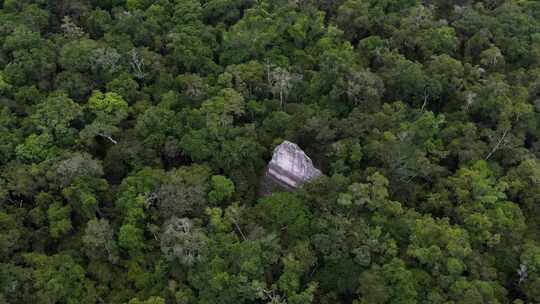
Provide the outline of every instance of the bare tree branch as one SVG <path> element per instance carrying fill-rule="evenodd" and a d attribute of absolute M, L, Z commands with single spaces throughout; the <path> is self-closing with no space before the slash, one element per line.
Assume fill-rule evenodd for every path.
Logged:
<path fill-rule="evenodd" d="M 117 141 L 111 137 L 112 136 L 103 133 L 99 133 L 96 135 L 98 135 L 109 140 L 110 141 L 114 144 L 116 144 L 114 145 L 118 144 L 118 141 Z"/>
<path fill-rule="evenodd" d="M 511 129 L 511 126 L 504 130 L 504 131 L 502 135 L 496 144 L 488 154 L 485 158 L 485 160 L 489 160 L 490 157 L 497 151 L 498 151 L 502 143 L 506 137 L 508 133 Z"/>

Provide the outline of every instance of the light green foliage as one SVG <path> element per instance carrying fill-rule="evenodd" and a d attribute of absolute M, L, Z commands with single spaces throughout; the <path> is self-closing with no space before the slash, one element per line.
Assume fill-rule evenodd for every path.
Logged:
<path fill-rule="evenodd" d="M 3 73 L 0 73 L 0 93 L 2 94 L 6 94 L 11 90 L 12 86 L 7 82 Z"/>
<path fill-rule="evenodd" d="M 524 161 L 518 166 L 509 171 L 507 175 L 502 179 L 508 186 L 508 190 L 509 198 L 513 201 L 520 201 L 521 203 L 520 207 L 524 215 L 527 219 L 527 223 L 530 230 L 535 231 L 540 223 L 534 215 L 537 214 L 539 206 L 536 203 L 540 194 L 540 189 L 536 185 L 538 180 L 540 180 L 540 163 L 535 159 L 529 159 Z"/>
<path fill-rule="evenodd" d="M 246 63 L 235 65 L 230 65 L 226 68 L 226 72 L 232 76 L 231 83 L 232 87 L 246 98 L 253 98 L 257 96 L 264 96 L 264 94 L 267 90 L 267 77 L 264 65 L 257 61 L 250 61 Z"/>
<path fill-rule="evenodd" d="M 307 242 L 300 242 L 293 247 L 290 253 L 282 258 L 282 262 L 284 266 L 283 274 L 279 278 L 277 283 L 278 289 L 288 296 L 290 298 L 298 297 L 299 295 L 301 284 L 301 276 L 309 271 L 314 265 L 316 261 L 316 258 L 314 254 L 311 250 Z M 312 287 L 307 289 L 315 288 L 315 286 Z"/>
<path fill-rule="evenodd" d="M 27 137 L 24 143 L 16 147 L 15 151 L 17 158 L 23 161 L 32 162 L 39 162 L 55 156 L 57 153 L 52 141 L 51 135 L 47 133 L 43 133 L 39 135 L 33 134 Z"/>
<path fill-rule="evenodd" d="M 37 295 L 38 303 L 52 303 L 61 301 L 68 304 L 83 303 L 95 303 L 97 296 L 96 291 L 93 283 L 85 277 L 85 269 L 75 261 L 70 255 L 64 254 L 58 254 L 51 256 L 35 253 L 25 255 L 25 259 L 32 267 L 35 287 L 38 291 Z"/>
<path fill-rule="evenodd" d="M 222 128 L 231 127 L 233 123 L 234 116 L 238 116 L 244 113 L 245 107 L 244 98 L 239 93 L 232 89 L 223 89 L 218 96 L 203 102 L 201 110 L 206 114 L 206 121 L 207 127 L 215 132 Z"/>
<path fill-rule="evenodd" d="M 141 221 L 145 216 L 144 212 L 146 195 L 151 193 L 164 178 L 164 173 L 160 170 L 147 168 L 141 170 L 135 174 L 124 180 L 121 186 L 121 194 L 117 197 L 116 205 L 119 211 L 125 218 L 124 220 L 129 223 L 136 223 Z"/>
<path fill-rule="evenodd" d="M 118 94 L 123 97 L 126 101 L 131 102 L 138 97 L 138 90 L 139 86 L 137 82 L 132 78 L 134 77 L 127 73 L 124 73 L 117 77 L 108 83 L 107 84 L 107 91 Z"/>
<path fill-rule="evenodd" d="M 99 116 L 105 116 L 105 115 L 114 117 L 116 120 L 120 120 L 126 117 L 127 113 L 128 105 L 119 94 L 111 92 L 103 93 L 99 91 L 94 91 L 88 102 L 89 109 L 93 111 Z"/>
<path fill-rule="evenodd" d="M 416 303 L 418 294 L 416 288 L 413 273 L 407 269 L 402 261 L 394 258 L 392 261 L 382 267 L 375 265 L 368 271 L 361 273 L 360 278 L 359 290 L 361 297 L 355 303 L 359 304 L 376 303 Z"/>
<path fill-rule="evenodd" d="M 461 89 L 465 84 L 465 69 L 462 63 L 446 54 L 443 54 L 438 56 L 433 56 L 427 67 L 427 72 L 430 77 L 429 90 L 430 97 L 427 97 L 431 100 L 436 100 L 438 99 L 447 100 L 455 95 L 456 91 Z"/>
<path fill-rule="evenodd" d="M 49 206 L 47 213 L 48 220 L 49 224 L 49 229 L 50 233 L 53 238 L 58 238 L 67 234 L 72 228 L 72 223 L 70 218 L 71 214 L 71 206 L 63 206 L 59 203 L 56 202 Z"/>
<path fill-rule="evenodd" d="M 500 49 L 495 46 L 492 47 L 483 51 L 480 55 L 480 63 L 484 66 L 490 68 L 496 67 L 502 65 L 504 65 L 504 57 L 502 54 Z"/>
<path fill-rule="evenodd" d="M 457 50 L 458 44 L 458 39 L 455 29 L 447 25 L 445 21 L 439 19 L 438 21 L 432 6 L 417 5 L 409 9 L 404 13 L 408 14 L 400 20 L 403 27 L 398 30 L 393 37 L 393 43 L 402 50 L 405 54 L 409 54 L 413 56 L 427 59 L 434 55 L 442 53 L 451 54 Z"/>
<path fill-rule="evenodd" d="M 287 234 L 291 239 L 288 241 L 299 238 L 300 239 L 307 237 L 306 233 L 308 232 L 311 216 L 309 211 L 297 197 L 292 194 L 286 193 L 277 193 L 273 195 L 262 199 L 256 206 L 256 213 L 261 222 L 259 223 L 266 226 L 275 233 L 282 232 Z"/>
<path fill-rule="evenodd" d="M 80 132 L 80 136 L 83 141 L 88 144 L 93 143 L 96 137 L 100 137 L 113 143 L 114 145 L 118 143 L 114 136 L 121 130 L 116 126 L 128 116 L 128 104 L 119 94 L 110 92 L 104 93 L 98 91 L 94 91 L 88 101 L 88 109 L 95 115 L 95 119 Z"/>
<path fill-rule="evenodd" d="M 132 253 L 136 253 L 144 248 L 144 240 L 143 231 L 132 224 L 124 224 L 120 229 L 118 237 L 119 245 L 123 248 L 127 250 Z"/>
<path fill-rule="evenodd" d="M 58 141 L 62 141 L 64 136 L 69 136 L 69 132 L 73 130 L 70 127 L 70 123 L 81 116 L 82 112 L 81 106 L 80 106 L 72 100 L 63 94 L 49 96 L 43 103 L 38 104 L 36 112 L 32 117 L 32 119 L 38 128 L 45 132 L 50 132 L 56 136 Z"/>
<path fill-rule="evenodd" d="M 361 161 L 363 156 L 362 148 L 359 143 L 353 140 L 343 140 L 334 143 L 331 148 L 330 156 L 336 159 L 332 164 L 332 168 L 335 173 L 342 173 L 351 172 L 352 169 L 357 168 Z"/>
<path fill-rule="evenodd" d="M 451 227 L 447 220 L 441 220 L 437 221 L 432 218 L 427 217 L 425 218 L 416 220 L 411 236 L 411 242 L 408 249 L 408 254 L 416 259 L 430 271 L 443 271 L 445 270 L 452 274 L 461 274 L 461 272 L 455 273 L 458 270 L 465 271 L 463 262 L 472 252 L 471 246 L 468 239 L 468 233 L 464 230 L 457 227 Z"/>
<path fill-rule="evenodd" d="M 99 194 L 100 194 L 108 189 L 108 185 L 105 180 L 99 179 L 91 180 L 87 179 L 86 181 L 88 184 L 80 182 L 74 184 L 62 190 L 62 196 L 74 207 L 74 211 L 84 218 L 91 219 L 95 217 L 96 212 L 99 212 Z"/>
<path fill-rule="evenodd" d="M 162 145 L 166 144 L 167 141 L 174 136 L 180 134 L 182 130 L 181 126 L 177 123 L 179 119 L 178 115 L 173 111 L 164 107 L 149 107 L 143 114 L 139 116 L 135 129 L 144 139 L 145 144 L 151 147 L 155 147 L 161 149 Z"/>
<path fill-rule="evenodd" d="M 225 177 L 220 175 L 215 175 L 217 176 L 212 176 L 211 181 L 212 185 L 212 189 L 209 193 L 209 198 L 210 202 L 214 203 L 214 204 L 222 202 L 223 200 L 231 197 L 235 190 L 233 182 L 229 179 Z"/>
<path fill-rule="evenodd" d="M 506 196 L 504 192 L 508 186 L 506 183 L 502 182 L 497 183 L 485 162 L 481 161 L 475 164 L 472 168 L 461 168 L 454 177 L 450 177 L 451 188 L 456 200 L 457 210 L 461 222 L 471 233 L 475 240 L 489 246 L 493 246 L 506 241 L 513 242 L 520 238 L 520 235 L 525 228 L 524 217 L 520 209 L 513 203 L 506 200 Z"/>

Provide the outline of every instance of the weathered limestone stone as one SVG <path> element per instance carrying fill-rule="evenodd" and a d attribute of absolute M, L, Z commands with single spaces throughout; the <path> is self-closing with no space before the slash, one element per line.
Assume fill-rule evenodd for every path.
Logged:
<path fill-rule="evenodd" d="M 285 141 L 274 149 L 273 156 L 265 171 L 262 188 L 262 194 L 265 195 L 269 194 L 278 186 L 285 190 L 293 190 L 312 178 L 322 175 L 321 171 L 314 167 L 311 159 L 300 149 L 298 145 L 288 141 Z"/>

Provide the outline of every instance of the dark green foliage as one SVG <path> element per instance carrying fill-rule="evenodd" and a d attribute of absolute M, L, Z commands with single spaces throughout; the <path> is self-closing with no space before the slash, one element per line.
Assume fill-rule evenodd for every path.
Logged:
<path fill-rule="evenodd" d="M 282 0 L 68 0 L 0 0 L 0 303 L 253 304 L 540 303 L 540 6 L 537 1 L 389 0 L 286 1 Z M 294 190 L 261 197 L 261 177 L 274 147 L 286 139 L 298 143 L 325 175 Z"/>

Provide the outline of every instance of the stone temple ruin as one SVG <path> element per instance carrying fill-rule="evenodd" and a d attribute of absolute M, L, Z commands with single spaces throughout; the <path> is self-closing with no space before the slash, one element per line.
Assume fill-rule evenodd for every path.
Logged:
<path fill-rule="evenodd" d="M 313 165 L 312 161 L 298 145 L 288 141 L 284 141 L 283 143 L 277 146 L 274 150 L 272 158 L 265 170 L 261 187 L 261 195 L 268 195 L 275 191 L 283 190 L 292 191 L 311 179 L 322 175 L 322 172 Z"/>

